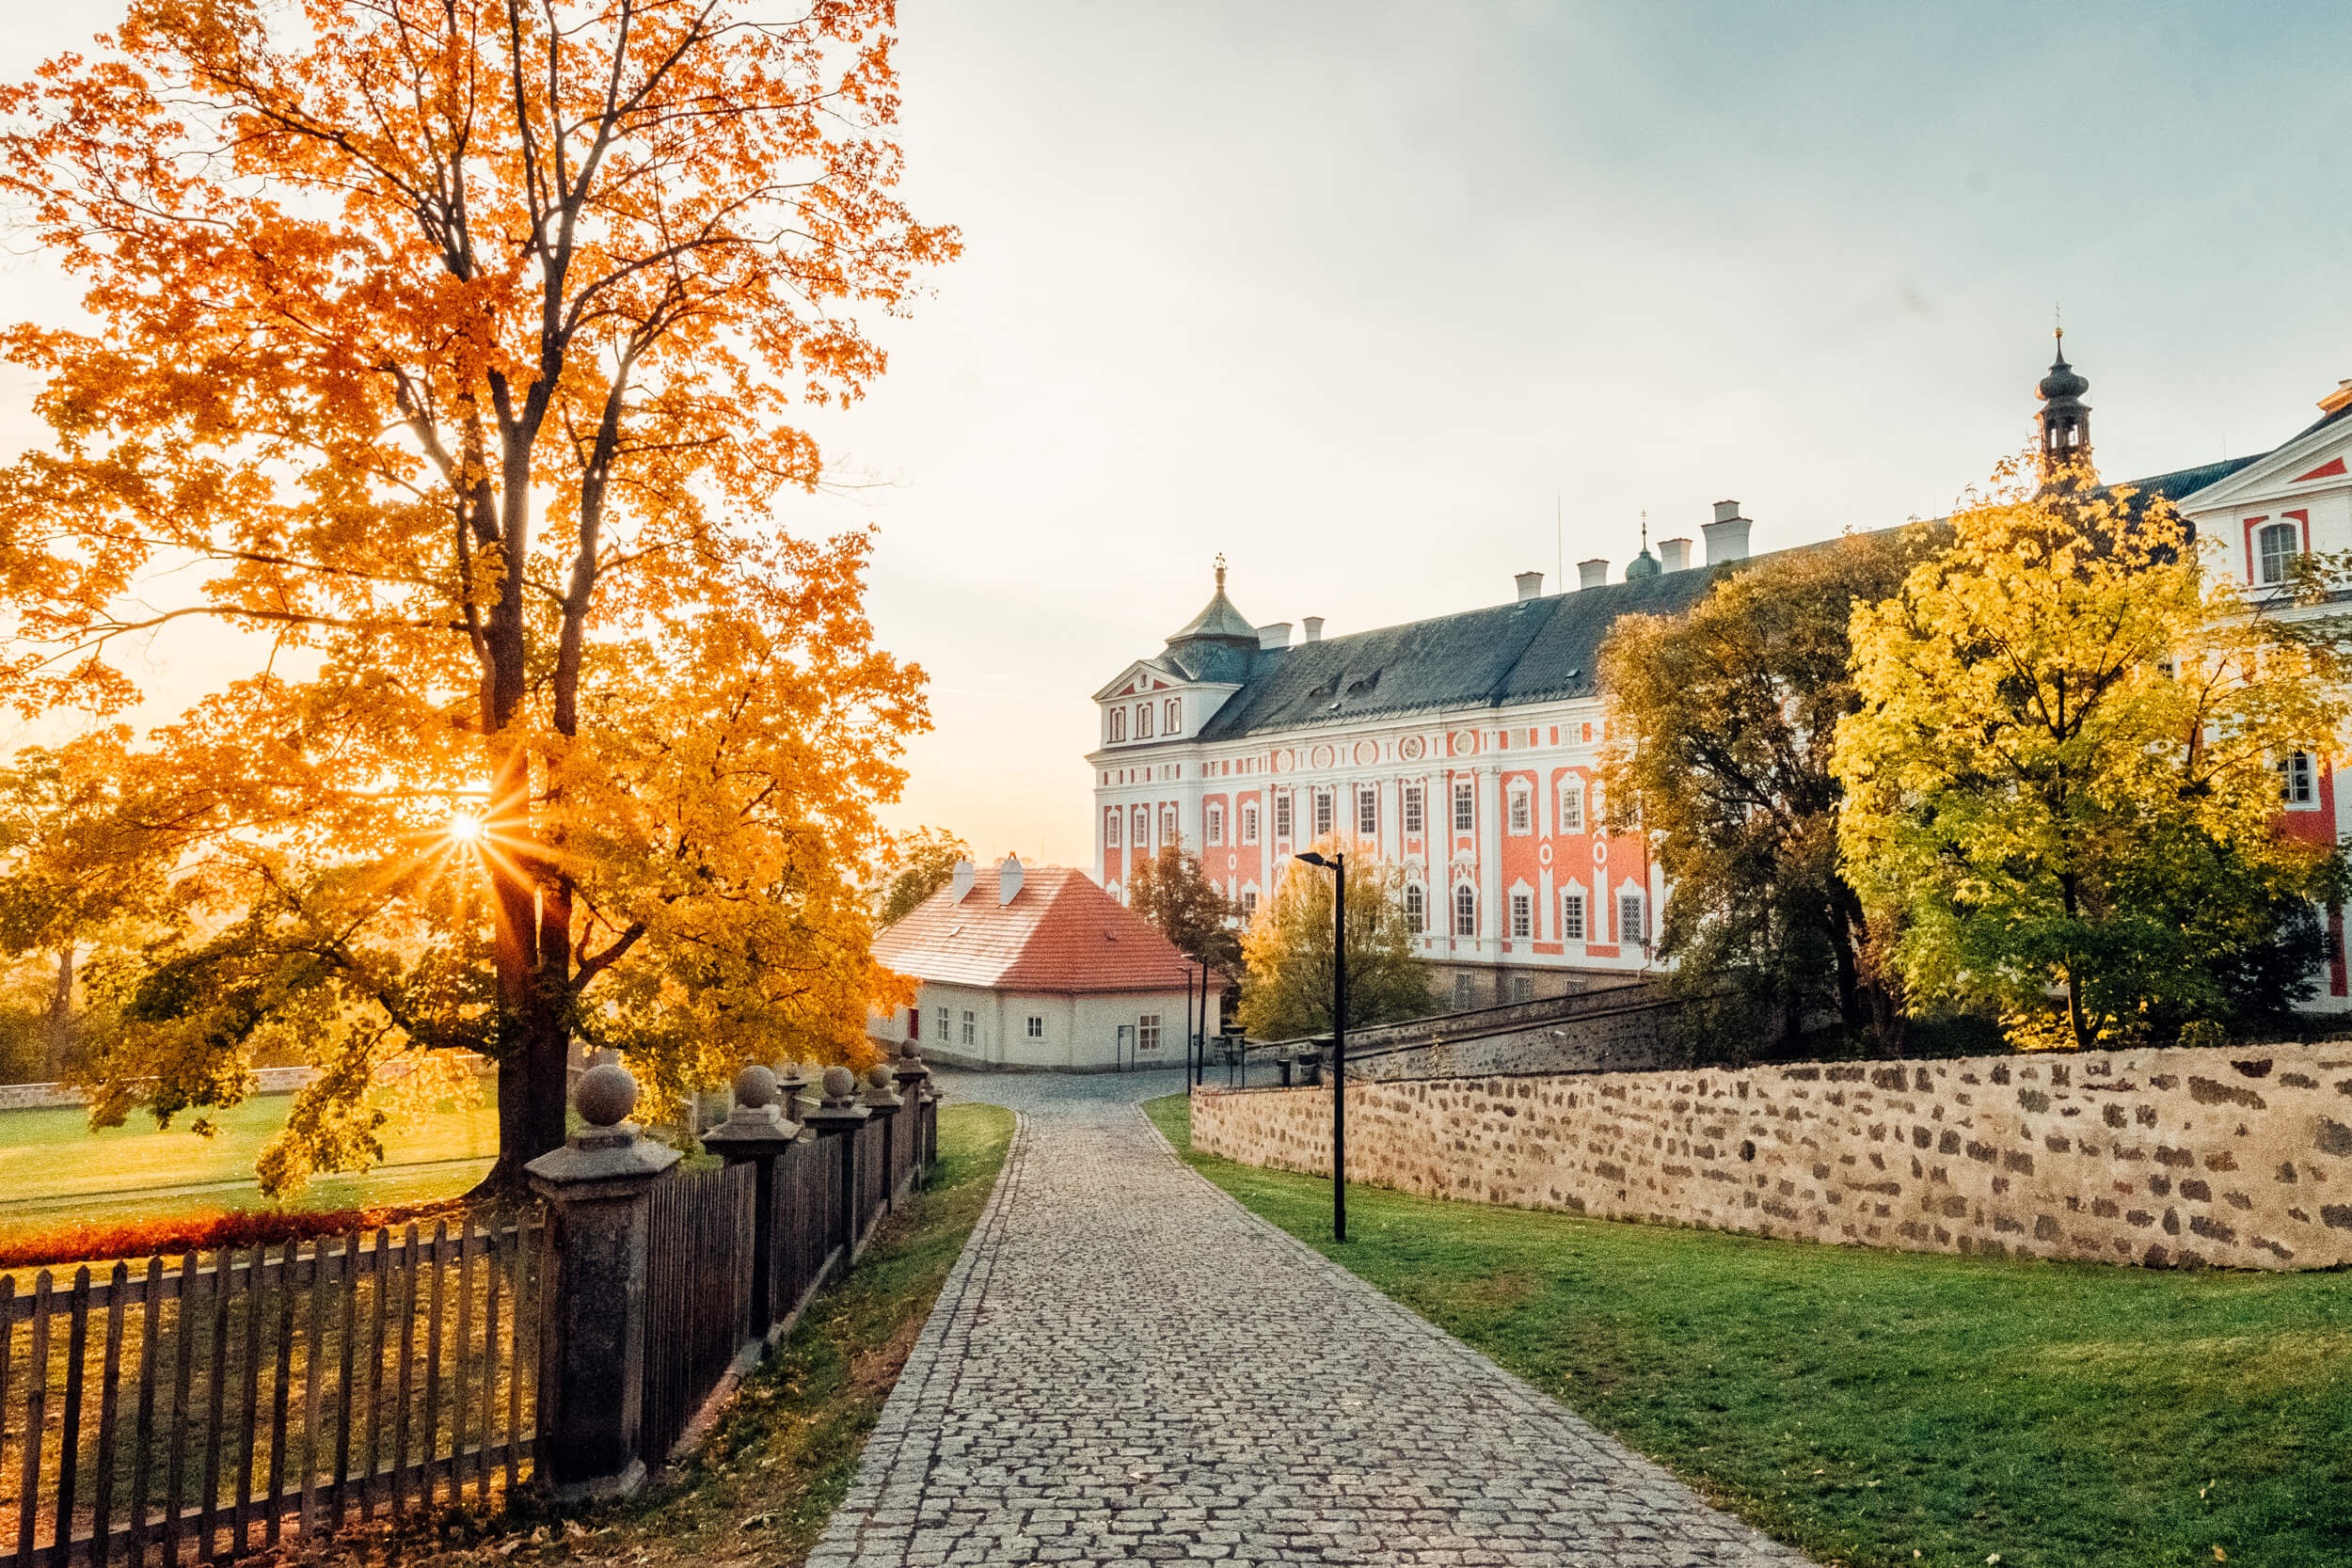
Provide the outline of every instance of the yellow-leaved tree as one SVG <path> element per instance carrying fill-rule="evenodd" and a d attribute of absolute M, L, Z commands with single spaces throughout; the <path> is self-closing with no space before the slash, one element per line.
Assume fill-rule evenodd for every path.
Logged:
<path fill-rule="evenodd" d="M 1249 1037 L 1266 1041 L 1296 1038 L 1329 1030 L 1333 1022 L 1335 895 L 1330 872 L 1287 860 L 1271 896 L 1261 905 L 1240 942 L 1245 972 L 1237 1019 Z M 1348 1022 L 1353 1029 L 1425 1015 L 1437 1008 L 1426 964 L 1414 954 L 1415 941 L 1404 901 L 1404 868 L 1350 852 L 1345 861 L 1347 916 L 1346 946 Z M 1318 850 L 1328 857 L 1336 847 L 1327 840 Z"/>
<path fill-rule="evenodd" d="M 2311 900 L 2329 895 L 2337 873 L 2337 848 L 2280 831 L 2281 767 L 2334 753 L 2347 716 L 2346 690 L 2325 620 L 2299 616 L 2289 600 L 2256 601 L 2162 498 L 2098 487 L 2084 471 L 2062 471 L 2038 485 L 2017 463 L 1951 519 L 1950 546 L 1911 571 L 1893 597 L 1855 609 L 1851 638 L 1860 709 L 1838 724 L 1835 768 L 1846 794 L 1839 832 L 1845 872 L 1877 922 L 1899 933 L 1893 949 L 1914 1008 L 1953 1004 L 1997 1008 L 2016 1044 L 2081 1047 L 2159 1036 L 2189 1023 L 2224 1026 L 2289 1005 L 2307 989 L 2321 949 Z"/>
<path fill-rule="evenodd" d="M 659 1084 L 703 1079 L 735 1062 L 859 1051 L 866 1004 L 898 997 L 868 954 L 875 804 L 898 788 L 900 738 L 924 721 L 919 673 L 877 649 L 861 603 L 868 538 L 788 534 L 774 509 L 823 473 L 795 404 L 853 401 L 884 365 L 857 315 L 903 309 L 919 269 L 957 248 L 899 201 L 891 0 L 833 0 L 778 10 L 732 0 L 133 0 L 119 30 L 0 93 L 0 182 L 34 239 L 84 283 L 89 328 L 23 324 L 0 337 L 7 357 L 38 376 L 49 439 L 0 473 L 0 585 L 7 596 L 5 680 L 19 710 L 119 712 L 138 697 L 124 653 L 161 622 L 208 617 L 268 640 L 127 761 L 126 813 L 194 911 L 170 940 L 102 974 L 123 1025 L 85 1069 L 116 1112 L 142 1076 L 160 1077 L 158 1107 L 234 1097 L 256 1049 L 304 1051 L 326 1068 L 264 1165 L 273 1184 L 374 1157 L 371 1077 L 390 1056 L 468 1046 L 498 1062 L 501 1182 L 564 1137 L 566 1052 L 575 1037 L 628 1049 Z M 181 601 L 150 610 L 135 590 L 155 579 L 193 585 Z"/>

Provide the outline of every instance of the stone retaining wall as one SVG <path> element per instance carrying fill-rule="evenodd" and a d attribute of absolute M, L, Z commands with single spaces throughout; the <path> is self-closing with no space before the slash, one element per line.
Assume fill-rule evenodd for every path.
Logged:
<path fill-rule="evenodd" d="M 2352 1045 L 2338 1043 L 1864 1064 L 1349 1083 L 1350 1177 L 1426 1196 L 1863 1245 L 2173 1265 L 2303 1269 L 2352 1264 Z M 1194 1147 L 1250 1164 L 1328 1174 L 1328 1089 L 1199 1090 L 1192 1097 Z"/>

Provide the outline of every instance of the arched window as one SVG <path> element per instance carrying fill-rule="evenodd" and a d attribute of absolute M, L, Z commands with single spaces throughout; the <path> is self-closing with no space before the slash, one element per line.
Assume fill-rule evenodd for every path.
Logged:
<path fill-rule="evenodd" d="M 1457 885 L 1454 894 L 1454 934 L 1458 937 L 1474 937 L 1476 933 L 1476 895 L 1471 885 L 1467 882 Z"/>
<path fill-rule="evenodd" d="M 2300 551 L 2300 530 L 2296 522 L 2288 521 L 2267 525 L 2258 530 L 2256 536 L 2258 562 L 2258 582 L 2263 585 L 2278 585 L 2285 582 Z"/>
<path fill-rule="evenodd" d="M 1127 737 L 1127 713 L 1123 705 L 1108 709 L 1108 740 L 1114 743 L 1124 741 Z"/>
<path fill-rule="evenodd" d="M 1134 845 L 1137 847 L 1143 847 L 1148 845 L 1150 830 L 1150 813 L 1148 807 L 1138 806 L 1134 809 Z"/>
<path fill-rule="evenodd" d="M 1416 935 L 1422 934 L 1426 928 L 1425 892 L 1419 883 L 1409 883 L 1405 887 L 1404 901 L 1406 923 L 1409 930 Z"/>
<path fill-rule="evenodd" d="M 1166 700 L 1164 707 L 1163 736 L 1175 736 L 1181 734 L 1181 709 L 1180 699 L 1170 698 Z"/>
<path fill-rule="evenodd" d="M 1162 807 L 1161 817 L 1161 843 L 1166 846 L 1177 843 L 1178 835 L 1176 807 L 1170 805 Z"/>
<path fill-rule="evenodd" d="M 1121 813 L 1115 808 L 1106 814 L 1105 833 L 1105 847 L 1120 847 L 1121 840 Z"/>
<path fill-rule="evenodd" d="M 1136 735 L 1137 739 L 1151 738 L 1153 734 L 1153 711 L 1152 703 L 1145 703 L 1137 705 L 1136 712 Z"/>

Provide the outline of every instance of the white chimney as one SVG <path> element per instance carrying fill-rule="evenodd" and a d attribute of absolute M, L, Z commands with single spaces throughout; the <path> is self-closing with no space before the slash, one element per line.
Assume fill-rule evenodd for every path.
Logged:
<path fill-rule="evenodd" d="M 1692 542 L 1687 538 L 1661 540 L 1658 546 L 1662 567 L 1665 572 L 1676 572 L 1689 568 Z"/>
<path fill-rule="evenodd" d="M 1517 588 L 1517 599 L 1522 602 L 1541 596 L 1543 587 L 1544 574 L 1539 571 L 1526 571 L 1515 575 L 1514 580 Z"/>
<path fill-rule="evenodd" d="M 1711 564 L 1747 559 L 1749 552 L 1749 536 L 1753 522 L 1740 515 L 1740 503 L 1735 500 L 1722 500 L 1713 504 L 1714 521 L 1702 526 L 1707 563 Z"/>
<path fill-rule="evenodd" d="M 1315 643 L 1321 641 L 1325 618 L 1320 616 L 1308 616 L 1301 619 L 1305 643 Z"/>
<path fill-rule="evenodd" d="M 1024 869 L 1016 854 L 1009 854 L 999 867 L 999 906 L 1009 905 L 1021 893 L 1024 878 Z"/>
<path fill-rule="evenodd" d="M 1609 563 L 1606 558 L 1584 561 L 1579 563 L 1580 589 L 1592 589 L 1602 585 L 1606 582 Z"/>
<path fill-rule="evenodd" d="M 959 860 L 953 867 L 952 879 L 953 901 L 961 903 L 968 895 L 974 884 L 976 873 L 975 865 L 969 860 Z"/>
<path fill-rule="evenodd" d="M 1289 644 L 1292 623 L 1273 623 L 1257 627 L 1261 649 L 1276 649 L 1286 648 Z"/>

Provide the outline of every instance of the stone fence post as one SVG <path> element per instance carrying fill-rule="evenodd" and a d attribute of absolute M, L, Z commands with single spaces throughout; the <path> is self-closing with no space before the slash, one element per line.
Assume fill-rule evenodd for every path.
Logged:
<path fill-rule="evenodd" d="M 764 1341 L 774 1325 L 776 1306 L 771 1292 L 775 1236 L 779 1227 L 775 1174 L 777 1159 L 797 1141 L 802 1128 L 786 1117 L 779 1103 L 782 1095 L 775 1074 L 767 1067 L 755 1065 L 744 1068 L 733 1081 L 735 1108 L 724 1121 L 703 1136 L 705 1145 L 730 1164 L 754 1164 L 755 1199 L 753 1246 L 752 1334 Z"/>
<path fill-rule="evenodd" d="M 831 1142 L 838 1174 L 840 1198 L 834 1216 L 832 1243 L 841 1248 L 841 1272 L 847 1273 L 855 1254 L 858 1181 L 857 1132 L 873 1113 L 856 1101 L 857 1078 L 847 1067 L 835 1066 L 825 1069 L 822 1075 L 823 1099 L 815 1109 L 803 1111 L 803 1122 L 816 1132 L 820 1144 Z"/>
<path fill-rule="evenodd" d="M 912 1164 L 918 1173 L 936 1160 L 936 1150 L 931 1142 L 931 1132 L 936 1120 L 929 1106 L 937 1096 L 930 1084 L 930 1069 L 922 1060 L 914 1040 L 902 1042 L 898 1056 L 890 1064 L 899 1095 L 914 1111 L 908 1132 L 912 1147 Z"/>
<path fill-rule="evenodd" d="M 564 1146 L 526 1164 L 532 1188 L 548 1204 L 552 1263 L 545 1329 L 554 1337 L 539 1398 L 538 1462 L 543 1479 L 562 1500 L 630 1496 L 643 1484 L 646 1473 L 641 1445 L 647 1305 L 649 1189 L 680 1157 L 675 1149 L 646 1140 L 627 1117 L 639 1098 L 636 1080 L 616 1062 L 589 1069 L 578 1084 L 573 1101 L 586 1125 Z"/>
<path fill-rule="evenodd" d="M 898 1146 L 903 1140 L 899 1112 L 906 1101 L 896 1092 L 896 1079 L 888 1065 L 877 1064 L 866 1072 L 863 1101 L 882 1126 L 881 1183 L 882 1207 L 885 1211 L 895 1210 L 897 1177 L 900 1149 Z"/>

